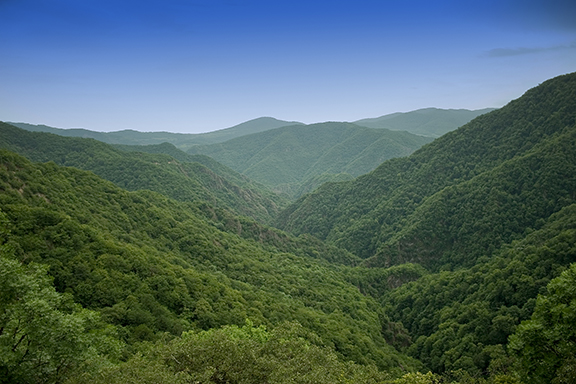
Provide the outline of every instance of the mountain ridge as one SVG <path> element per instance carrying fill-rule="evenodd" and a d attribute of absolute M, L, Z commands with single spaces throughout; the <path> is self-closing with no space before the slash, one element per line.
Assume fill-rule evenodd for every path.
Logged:
<path fill-rule="evenodd" d="M 148 145 L 168 142 L 177 146 L 181 149 L 185 150 L 194 145 L 200 145 L 211 144 L 226 141 L 243 135 L 255 133 L 290 125 L 306 125 L 302 122 L 281 120 L 271 117 L 263 116 L 240 123 L 231 127 L 203 133 L 176 133 L 163 130 L 146 132 L 142 132 L 132 129 L 128 129 L 110 132 L 102 132 L 79 128 L 62 129 L 40 124 L 36 125 L 22 122 L 7 122 L 10 124 L 26 130 L 45 132 L 68 136 L 91 138 L 111 144 L 136 145 Z M 420 135 L 437 137 L 444 133 L 457 128 L 478 115 L 492 108 L 477 110 L 425 108 L 413 111 L 392 113 L 375 118 L 369 118 L 358 120 L 351 123 L 370 128 L 385 128 L 393 130 L 405 130 Z M 424 128 L 427 122 L 433 128 L 430 132 Z M 431 111 L 435 112 L 432 114 L 426 114 Z"/>
<path fill-rule="evenodd" d="M 354 121 L 355 124 L 372 128 L 384 128 L 392 130 L 404 130 L 414 134 L 436 138 L 461 126 L 475 118 L 481 115 L 495 110 L 495 108 L 486 108 L 477 110 L 459 109 L 425 108 L 407 112 L 399 112 L 381 116 L 376 118 L 370 118 Z"/>
<path fill-rule="evenodd" d="M 188 133 L 176 133 L 164 131 L 145 132 L 129 129 L 111 132 L 101 132 L 84 129 L 64 129 L 51 127 L 44 125 L 35 125 L 26 123 L 10 122 L 8 123 L 26 130 L 52 133 L 64 136 L 91 138 L 111 144 L 136 145 L 144 145 L 159 144 L 163 142 L 167 142 L 178 146 L 185 149 L 193 145 L 214 143 L 228 140 L 235 137 L 288 125 L 303 124 L 298 122 L 292 122 L 279 120 L 271 117 L 261 117 L 238 124 L 232 127 L 205 133 L 192 134 Z"/>
<path fill-rule="evenodd" d="M 205 154 L 249 177 L 276 190 L 297 197 L 294 191 L 302 191 L 302 184 L 313 188 L 318 185 L 309 181 L 322 175 L 332 175 L 349 174 L 354 177 L 370 171 L 383 161 L 393 157 L 405 156 L 433 139 L 411 134 L 407 132 L 362 127 L 351 123 L 335 122 L 328 122 L 308 125 L 288 126 L 240 137 L 221 143 L 205 146 L 195 146 L 187 151 L 192 154 Z"/>

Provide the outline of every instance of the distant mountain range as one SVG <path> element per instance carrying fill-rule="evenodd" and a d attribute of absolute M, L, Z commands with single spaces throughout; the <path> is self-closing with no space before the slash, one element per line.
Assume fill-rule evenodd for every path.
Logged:
<path fill-rule="evenodd" d="M 495 108 L 487 108 L 478 110 L 456 109 L 448 109 L 426 108 L 404 113 L 394 113 L 375 118 L 369 118 L 355 121 L 354 124 L 372 128 L 384 128 L 392 130 L 403 130 L 414 134 L 436 138 L 465 124 L 471 120 L 483 114 L 493 111 Z"/>
<path fill-rule="evenodd" d="M 271 117 L 261 117 L 227 128 L 211 132 L 196 134 L 174 133 L 165 131 L 149 132 L 142 132 L 134 130 L 124 130 L 112 132 L 100 132 L 83 129 L 64 129 L 18 122 L 9 122 L 10 124 L 29 131 L 54 133 L 63 136 L 91 138 L 111 144 L 138 145 L 148 145 L 166 142 L 173 144 L 182 150 L 186 150 L 195 145 L 204 145 L 218 143 L 246 135 L 292 125 L 304 125 L 300 122 L 279 120 Z M 449 131 L 453 130 L 482 114 L 493 110 L 489 108 L 473 111 L 462 109 L 441 109 L 429 108 L 403 113 L 395 113 L 375 118 L 357 120 L 354 124 L 371 128 L 385 128 L 391 130 L 404 130 L 415 134 L 432 137 L 437 137 Z"/>
<path fill-rule="evenodd" d="M 44 125 L 35 125 L 24 123 L 11 122 L 10 124 L 29 131 L 54 133 L 63 136 L 91 138 L 110 144 L 137 145 L 146 145 L 159 144 L 165 142 L 171 143 L 184 150 L 192 146 L 217 143 L 226 141 L 241 136 L 273 129 L 284 126 L 302 124 L 298 122 L 292 122 L 279 120 L 269 117 L 261 117 L 237 125 L 229 128 L 206 133 L 194 134 L 174 133 L 162 131 L 154 132 L 142 132 L 134 130 L 124 130 L 112 132 L 98 132 L 85 129 L 63 129 L 51 127 Z"/>
<path fill-rule="evenodd" d="M 296 198 L 326 182 L 346 180 L 371 171 L 383 161 L 395 157 L 406 156 L 438 136 L 454 129 L 491 109 L 473 111 L 465 110 L 445 110 L 430 108 L 404 113 L 396 113 L 375 118 L 359 120 L 355 123 L 331 122 L 306 125 L 302 123 L 279 120 L 269 117 L 254 119 L 229 128 L 203 134 L 188 134 L 164 132 L 142 132 L 127 130 L 106 133 L 79 129 L 63 129 L 24 123 L 9 123 L 25 130 L 47 132 L 65 136 L 92 138 L 110 144 L 136 147 L 128 150 L 161 153 L 182 158 L 182 153 L 176 155 L 175 148 L 193 154 L 204 154 L 290 198 Z M 153 147 L 163 143 L 170 143 L 177 148 L 164 145 Z"/>

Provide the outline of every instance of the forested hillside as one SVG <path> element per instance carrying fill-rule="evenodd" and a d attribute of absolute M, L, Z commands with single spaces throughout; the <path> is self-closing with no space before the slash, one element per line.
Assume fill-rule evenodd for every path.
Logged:
<path fill-rule="evenodd" d="M 576 378 L 574 373 L 576 295 L 566 287 L 574 278 L 574 266 L 559 277 L 576 259 L 576 74 L 569 74 L 547 81 L 501 109 L 480 117 L 424 147 L 407 158 L 389 160 L 369 174 L 347 182 L 327 184 L 296 202 L 281 215 L 279 225 L 296 233 L 310 233 L 349 250 L 365 259 L 364 265 L 375 272 L 363 274 L 362 291 L 379 299 L 391 319 L 405 328 L 412 341 L 402 349 L 445 378 L 455 378 L 455 372 L 467 372 L 477 377 L 502 374 L 516 376 L 515 382 L 538 383 L 572 383 Z M 397 288 L 384 283 L 386 277 L 378 278 L 382 266 L 402 266 L 406 262 L 424 266 L 430 273 Z M 422 382 L 434 383 L 433 374 Z"/>
<path fill-rule="evenodd" d="M 576 262 L 576 204 L 571 204 L 548 218 L 539 230 L 532 231 L 523 239 L 503 247 L 489 260 L 478 263 L 472 268 L 429 275 L 387 293 L 382 300 L 390 317 L 405 326 L 415 342 L 408 350 L 411 355 L 419 359 L 428 367 L 438 372 L 462 369 L 473 372 L 496 370 L 510 363 L 506 361 L 510 357 L 505 354 L 508 337 L 513 333 L 520 322 L 529 319 L 533 312 L 537 295 L 544 292 L 551 279 L 558 276 L 571 263 Z M 548 372 L 550 379 L 554 375 Z"/>
<path fill-rule="evenodd" d="M 371 129 L 348 123 L 331 122 L 316 124 L 284 127 L 256 134 L 244 136 L 223 143 L 206 146 L 196 146 L 189 149 L 189 153 L 207 155 L 245 175 L 278 191 L 297 198 L 300 194 L 315 189 L 321 181 L 341 180 L 341 175 L 346 174 L 355 177 L 370 171 L 387 159 L 408 155 L 432 139 L 404 132 L 395 132 L 384 129 Z"/>
<path fill-rule="evenodd" d="M 72 166 L 91 171 L 123 188 L 130 190 L 149 189 L 181 201 L 203 201 L 223 209 L 229 209 L 239 214 L 253 217 L 263 222 L 269 222 L 287 202 L 272 192 L 213 160 L 202 156 L 189 156 L 168 144 L 160 145 L 155 154 L 140 152 L 126 152 L 95 140 L 57 136 L 53 134 L 26 131 L 0 122 L 0 147 L 16 152 L 35 161 L 53 161 L 61 165 Z M 167 152 L 174 156 L 183 155 L 178 159 L 161 153 Z"/>
<path fill-rule="evenodd" d="M 374 364 L 381 369 L 391 372 L 419 367 L 418 363 L 400 354 L 386 343 L 382 330 L 387 328 L 388 320 L 375 300 L 362 295 L 355 286 L 347 282 L 341 271 L 325 262 L 320 254 L 343 252 L 278 234 L 274 241 L 294 244 L 294 254 L 280 250 L 293 245 L 283 243 L 274 248 L 270 242 L 246 239 L 222 230 L 223 223 L 207 220 L 198 205 L 178 202 L 150 191 L 130 192 L 123 190 L 91 173 L 73 168 L 64 168 L 52 163 L 34 164 L 15 154 L 2 150 L 0 154 L 1 166 L 0 204 L 3 220 L 3 258 L 15 259 L 26 264 L 37 263 L 47 266 L 57 291 L 69 295 L 84 308 L 97 312 L 103 321 L 114 326 L 120 341 L 129 345 L 124 353 L 128 353 L 142 341 L 155 341 L 180 335 L 183 331 L 204 330 L 231 324 L 243 325 L 248 318 L 257 326 L 262 325 L 273 328 L 287 321 L 297 321 L 308 332 L 314 332 L 320 339 L 309 341 L 333 350 L 339 358 L 363 364 Z M 2 322 L 14 315 L 13 321 L 22 321 L 17 312 L 3 313 Z"/>

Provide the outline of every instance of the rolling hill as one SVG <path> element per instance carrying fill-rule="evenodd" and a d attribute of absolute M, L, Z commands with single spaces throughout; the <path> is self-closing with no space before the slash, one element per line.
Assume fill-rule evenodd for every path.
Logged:
<path fill-rule="evenodd" d="M 358 125 L 373 128 L 385 128 L 391 130 L 395 130 L 406 131 L 414 134 L 436 138 L 441 136 L 446 133 L 456 129 L 481 115 L 494 110 L 494 108 L 488 108 L 477 110 L 427 108 L 403 113 L 395 113 L 373 118 L 363 119 L 353 122 Z"/>
<path fill-rule="evenodd" d="M 349 123 L 330 122 L 315 124 L 283 127 L 251 135 L 244 136 L 222 143 L 205 146 L 197 146 L 187 150 L 190 153 L 207 155 L 260 183 L 293 197 L 305 191 L 304 184 L 310 190 L 318 186 L 318 182 L 332 180 L 343 173 L 355 177 L 372 170 L 386 159 L 408 155 L 421 146 L 432 140 L 405 132 L 395 132 L 384 129 L 374 129 L 357 126 Z"/>
<path fill-rule="evenodd" d="M 401 367 L 418 367 L 419 363 L 394 350 L 386 341 L 381 330 L 388 322 L 374 299 L 362 295 L 339 270 L 320 257 L 307 256 L 305 249 L 316 255 L 327 252 L 328 248 L 285 236 L 276 230 L 275 242 L 295 242 L 296 253 L 287 252 L 260 239 L 246 239 L 223 229 L 222 223 L 206 218 L 201 208 L 194 204 L 177 201 L 151 191 L 126 191 L 92 173 L 75 168 L 58 166 L 54 162 L 34 163 L 3 148 L 0 152 L 0 242 L 6 245 L 0 248 L 1 261 L 17 259 L 20 263 L 47 266 L 57 291 L 72 298 L 76 304 L 96 312 L 101 320 L 115 328 L 114 338 L 135 348 L 144 341 L 161 343 L 179 336 L 185 331 L 200 331 L 227 325 L 244 325 L 247 319 L 258 325 L 274 328 L 288 321 L 295 322 L 315 334 L 309 340 L 332 350 L 338 359 L 375 364 L 382 370 L 399 371 Z M 18 319 L 20 312 L 4 311 L 24 298 L 9 299 L 16 286 L 2 291 L 2 330 L 6 319 Z M 42 325 L 47 330 L 58 325 L 48 323 Z M 10 352 L 2 350 L 11 356 L 17 350 L 18 343 Z M 4 349 L 6 337 L 1 337 L 0 344 Z M 74 329 L 76 323 L 71 323 L 67 329 Z M 59 342 L 48 337 L 47 343 Z M 0 367 L 5 368 L 4 360 L 0 360 Z M 39 305 L 38 299 L 28 305 Z M 8 276 L 4 269 L 0 269 L 4 277 Z"/>
<path fill-rule="evenodd" d="M 237 125 L 233 127 L 206 133 L 194 134 L 188 134 L 165 132 L 141 132 L 134 130 L 125 130 L 113 132 L 100 132 L 83 129 L 63 129 L 51 127 L 44 125 L 37 125 L 15 122 L 10 122 L 10 124 L 29 131 L 38 132 L 44 132 L 73 137 L 92 138 L 110 144 L 143 145 L 159 144 L 166 142 L 173 144 L 184 150 L 193 145 L 218 143 L 229 140 L 236 137 L 289 125 L 299 124 L 301 123 L 284 121 L 269 117 L 261 117 Z"/>

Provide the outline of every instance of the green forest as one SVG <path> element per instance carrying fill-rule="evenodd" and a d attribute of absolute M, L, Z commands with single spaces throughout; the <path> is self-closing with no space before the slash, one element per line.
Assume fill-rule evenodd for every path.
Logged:
<path fill-rule="evenodd" d="M 465 125 L 407 153 L 375 145 L 385 158 L 374 170 L 353 175 L 350 162 L 334 160 L 369 143 L 378 143 L 376 130 L 338 123 L 281 127 L 216 144 L 221 150 L 243 142 L 262 146 L 258 163 L 244 151 L 245 164 L 277 176 L 277 167 L 292 158 L 314 159 L 315 168 L 287 166 L 296 182 L 280 194 L 271 190 L 270 183 L 251 180 L 244 170 L 233 169 L 204 154 L 185 153 L 170 143 L 143 145 L 113 145 L 92 139 L 29 131 L 0 122 L 0 383 L 230 383 L 533 384 L 576 383 L 576 73 L 548 80 L 502 108 L 479 116 Z M 242 159 L 230 151 L 224 153 L 238 166 Z M 415 136 L 397 133 L 406 145 Z M 293 151 L 281 152 L 278 142 Z M 362 163 L 362 155 L 351 162 Z"/>

